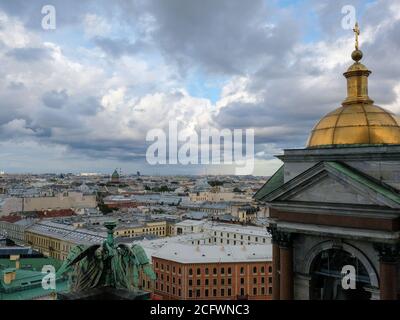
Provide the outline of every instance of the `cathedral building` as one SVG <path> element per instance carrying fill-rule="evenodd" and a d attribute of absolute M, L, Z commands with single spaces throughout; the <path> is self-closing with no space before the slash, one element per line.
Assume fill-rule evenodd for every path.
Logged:
<path fill-rule="evenodd" d="M 285 150 L 280 157 L 284 164 L 255 195 L 255 199 L 266 204 L 270 211 L 270 230 L 273 240 L 273 299 L 281 300 L 302 299 L 399 299 L 400 215 L 400 118 L 375 104 L 368 95 L 368 77 L 371 72 L 360 62 L 363 54 L 358 48 L 358 28 L 356 24 L 356 48 L 351 55 L 354 62 L 344 74 L 347 81 L 347 96 L 340 107 L 325 115 L 312 130 L 306 148 Z"/>

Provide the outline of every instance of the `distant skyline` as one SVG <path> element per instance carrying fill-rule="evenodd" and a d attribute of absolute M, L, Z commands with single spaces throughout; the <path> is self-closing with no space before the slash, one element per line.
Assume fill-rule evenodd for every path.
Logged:
<path fill-rule="evenodd" d="M 271 175 L 282 163 L 274 157 L 285 148 L 304 148 L 309 133 L 318 119 L 340 105 L 346 94 L 346 83 L 342 74 L 351 63 L 350 54 L 354 47 L 353 32 L 342 28 L 342 8 L 346 5 L 354 5 L 361 30 L 360 46 L 364 54 L 363 62 L 371 71 L 369 95 L 378 105 L 400 114 L 400 61 L 394 58 L 400 50 L 400 1 L 364 1 L 292 0 L 277 1 L 257 0 L 248 1 L 236 0 L 122 0 L 50 1 L 56 10 L 56 30 L 42 30 L 42 6 L 50 4 L 47 0 L 0 0 L 0 170 L 7 173 L 82 172 L 110 173 L 117 167 L 126 172 L 149 174 L 232 174 L 232 166 L 187 166 L 179 165 L 149 166 L 144 157 L 149 143 L 145 142 L 146 133 L 153 128 L 166 129 L 170 120 L 177 120 L 183 129 L 196 130 L 209 126 L 219 129 L 255 129 L 255 175 Z"/>

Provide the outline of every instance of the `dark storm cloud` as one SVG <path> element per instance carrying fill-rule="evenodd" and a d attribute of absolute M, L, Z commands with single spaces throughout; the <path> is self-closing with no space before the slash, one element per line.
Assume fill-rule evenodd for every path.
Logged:
<path fill-rule="evenodd" d="M 151 0 L 149 1 L 138 1 L 126 10 L 128 20 L 131 13 L 139 18 L 138 12 L 148 14 L 155 19 L 154 26 L 149 33 L 155 42 L 163 51 L 168 59 L 172 59 L 184 70 L 194 64 L 202 66 L 210 73 L 216 73 L 220 72 L 230 74 L 242 73 L 249 69 L 257 68 L 260 59 L 266 56 L 282 56 L 291 49 L 292 45 L 298 37 L 298 28 L 295 19 L 283 16 L 275 15 L 276 9 L 261 0 L 256 0 L 248 2 L 236 0 L 210 0 L 198 1 L 176 0 L 165 1 L 161 0 Z"/>
<path fill-rule="evenodd" d="M 68 99 L 68 95 L 66 91 L 67 90 L 55 91 L 57 90 L 53 90 L 48 92 L 47 92 L 42 96 L 42 100 L 45 105 L 50 108 L 57 109 L 58 109 L 62 108 L 65 103 L 66 103 Z"/>
<path fill-rule="evenodd" d="M 50 58 L 50 55 L 48 50 L 44 48 L 33 48 L 26 47 L 22 48 L 15 48 L 7 52 L 7 56 L 15 58 L 15 59 L 20 61 L 27 62 L 37 61 Z"/>

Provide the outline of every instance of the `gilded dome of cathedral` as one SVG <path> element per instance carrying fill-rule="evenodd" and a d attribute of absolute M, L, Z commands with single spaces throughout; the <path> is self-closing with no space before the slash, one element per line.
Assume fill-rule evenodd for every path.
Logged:
<path fill-rule="evenodd" d="M 340 145 L 346 145 L 385 144 L 400 144 L 400 118 L 388 111 L 376 105 L 359 103 L 341 107 L 329 113 L 321 119 L 313 129 L 309 138 L 307 146 L 310 147 Z"/>
<path fill-rule="evenodd" d="M 362 64 L 358 61 L 362 59 L 362 53 L 358 48 L 358 39 L 356 36 L 356 50 L 352 52 L 352 57 L 355 62 L 344 74 L 347 80 L 347 88 L 348 94 L 346 99 L 342 102 L 342 106 L 324 116 L 315 126 L 312 130 L 307 143 L 307 148 L 354 145 L 393 144 L 400 144 L 400 117 L 378 106 L 374 105 L 372 100 L 368 97 L 368 77 L 371 72 Z"/>

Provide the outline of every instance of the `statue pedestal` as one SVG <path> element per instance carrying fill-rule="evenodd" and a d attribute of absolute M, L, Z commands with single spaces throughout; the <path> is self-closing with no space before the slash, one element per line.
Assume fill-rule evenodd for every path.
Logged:
<path fill-rule="evenodd" d="M 135 290 L 131 291 L 124 289 L 118 289 L 111 287 L 104 287 L 100 288 L 97 288 L 75 292 L 65 293 L 60 293 L 56 296 L 58 300 L 150 300 L 150 293 L 142 290 Z"/>

